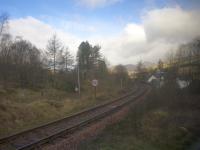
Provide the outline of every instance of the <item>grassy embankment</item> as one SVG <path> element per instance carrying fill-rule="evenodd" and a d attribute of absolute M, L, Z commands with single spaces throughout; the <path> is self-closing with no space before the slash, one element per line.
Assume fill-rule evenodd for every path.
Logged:
<path fill-rule="evenodd" d="M 94 99 L 93 90 L 90 83 L 84 84 L 82 91 L 82 95 L 80 100 L 77 93 L 71 93 L 63 91 L 52 89 L 42 89 L 38 90 L 24 89 L 9 89 L 5 90 L 1 89 L 0 92 L 0 137 L 1 137 L 34 127 L 54 120 L 59 119 L 76 112 L 81 110 L 95 105 L 107 100 L 110 100 L 122 93 L 118 91 L 120 91 L 119 86 L 105 83 L 101 82 L 101 83 L 97 90 L 97 97 L 98 98 Z"/>
<path fill-rule="evenodd" d="M 120 123 L 108 128 L 96 139 L 86 144 L 81 144 L 81 150 L 179 150 L 188 149 L 191 143 L 195 141 L 200 134 L 199 125 L 200 127 L 200 95 L 191 95 L 186 92 L 188 91 L 182 91 L 175 89 L 173 85 L 158 89 L 154 89 L 148 97 L 143 103 L 139 104 L 131 110 L 130 114 Z"/>

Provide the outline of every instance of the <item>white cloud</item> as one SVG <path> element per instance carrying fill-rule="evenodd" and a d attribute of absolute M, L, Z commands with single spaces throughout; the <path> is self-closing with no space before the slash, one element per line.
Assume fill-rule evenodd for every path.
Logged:
<path fill-rule="evenodd" d="M 124 64 L 129 63 L 137 63 L 137 61 L 141 60 L 157 62 L 158 58 L 163 58 L 166 53 L 171 49 L 173 49 L 183 42 L 186 42 L 200 35 L 199 24 L 200 26 L 200 19 L 197 12 L 193 11 L 187 11 L 177 7 L 175 8 L 171 8 L 155 9 L 147 12 L 142 18 L 142 23 L 138 24 L 133 22 L 128 24 L 120 31 L 114 35 L 106 36 L 104 34 L 96 36 L 96 32 L 83 39 L 79 36 L 71 33 L 69 27 L 65 33 L 63 29 L 59 29 L 51 26 L 39 20 L 32 17 L 28 17 L 19 19 L 11 20 L 10 23 L 10 29 L 12 34 L 16 36 L 17 35 L 23 36 L 25 39 L 29 40 L 41 48 L 45 48 L 47 41 L 51 36 L 52 34 L 56 32 L 58 36 L 70 49 L 76 55 L 77 48 L 82 40 L 88 40 L 93 44 L 100 44 L 102 48 L 103 53 L 112 64 L 116 64 L 120 63 Z M 76 24 L 74 24 L 73 28 L 76 29 Z M 108 28 L 112 28 L 112 26 L 108 26 Z M 84 21 L 83 24 L 84 27 Z"/>
<path fill-rule="evenodd" d="M 155 9 L 148 12 L 142 17 L 142 24 L 128 23 L 124 28 L 123 33 L 118 35 L 118 37 L 111 37 L 103 42 L 102 43 L 105 54 L 111 58 L 112 63 L 135 63 L 140 60 L 150 61 L 157 62 L 159 58 L 164 58 L 166 54 L 169 50 L 174 49 L 179 45 L 183 43 L 187 42 L 199 36 L 200 36 L 200 32 L 199 28 L 200 24 L 200 19 L 198 16 L 199 12 L 191 11 L 187 11 L 177 7 L 174 8 L 169 8 Z"/>
<path fill-rule="evenodd" d="M 120 0 L 77 0 L 78 4 L 79 4 L 92 8 L 100 7 L 113 4 L 122 1 Z"/>
<path fill-rule="evenodd" d="M 37 46 L 42 49 L 45 49 L 46 47 L 47 42 L 51 37 L 52 35 L 56 33 L 58 37 L 64 43 L 66 43 L 69 48 L 69 49 L 74 55 L 76 51 L 78 43 L 80 43 L 81 40 L 77 37 L 74 36 L 69 33 L 65 32 L 60 29 L 55 28 L 35 18 L 31 17 L 25 17 L 27 18 L 23 18 L 10 20 L 9 24 L 10 28 L 10 33 L 14 36 L 22 36 L 22 38 L 23 38 L 30 41 Z"/>
<path fill-rule="evenodd" d="M 189 40 L 194 37 L 200 35 L 199 24 L 200 26 L 199 12 L 185 11 L 179 7 L 175 7 L 177 8 L 170 8 L 156 9 L 149 12 L 143 17 L 143 21 L 148 40 L 156 40 L 161 38 L 166 40 L 169 41 L 178 41 Z"/>

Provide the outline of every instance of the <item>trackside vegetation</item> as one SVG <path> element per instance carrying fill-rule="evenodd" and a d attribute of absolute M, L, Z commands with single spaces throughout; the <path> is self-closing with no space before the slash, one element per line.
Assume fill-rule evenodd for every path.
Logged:
<path fill-rule="evenodd" d="M 131 110 L 129 114 L 124 120 L 117 124 L 107 128 L 101 135 L 92 141 L 87 143 L 83 143 L 80 147 L 81 150 L 91 150 L 95 149 L 104 150 L 170 150 L 179 150 L 190 149 L 191 145 L 197 140 L 200 134 L 199 126 L 200 124 L 199 115 L 200 97 L 196 95 L 195 96 L 189 93 L 185 88 L 184 92 L 174 86 L 176 85 L 167 85 L 159 89 L 154 89 L 148 97 L 142 102 L 131 108 Z"/>
<path fill-rule="evenodd" d="M 179 46 L 176 51 L 177 52 L 167 54 L 165 63 L 160 59 L 156 68 L 146 68 L 141 60 L 137 66 L 137 72 L 133 75 L 133 80 L 145 82 L 147 81 L 152 85 L 152 90 L 149 96 L 142 102 L 131 108 L 130 113 L 124 120 L 114 126 L 110 127 L 98 137 L 94 140 L 80 146 L 80 149 L 89 150 L 97 149 L 102 150 L 189 150 L 195 150 L 199 149 L 199 142 L 200 132 L 199 128 L 200 124 L 200 53 L 200 40 L 197 38 L 190 42 Z M 153 76 L 155 82 L 149 82 L 149 78 Z M 181 87 L 179 82 L 186 83 Z"/>
<path fill-rule="evenodd" d="M 77 55 L 73 56 L 70 52 L 64 41 L 61 41 L 56 34 L 52 35 L 46 44 L 46 48 L 42 49 L 37 47 L 29 41 L 20 37 L 12 37 L 9 31 L 9 16 L 6 13 L 0 14 L 0 123 L 0 138 L 17 132 L 35 127 L 54 120 L 62 118 L 70 114 L 95 105 L 101 103 L 105 100 L 110 100 L 122 94 L 122 87 L 126 88 L 130 82 L 127 70 L 124 66 L 114 67 L 112 71 L 109 69 L 107 61 L 101 52 L 101 47 L 98 45 L 92 45 L 87 41 L 82 41 L 77 49 Z M 94 98 L 94 88 L 91 84 L 92 79 L 96 79 L 100 82 L 97 88 L 97 99 Z M 123 81 L 123 85 L 117 81 Z"/>

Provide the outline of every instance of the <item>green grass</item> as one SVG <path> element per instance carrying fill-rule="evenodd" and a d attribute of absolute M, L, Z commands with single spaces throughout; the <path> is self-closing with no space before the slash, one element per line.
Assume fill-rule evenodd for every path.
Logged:
<path fill-rule="evenodd" d="M 198 95 L 193 96 L 182 92 L 174 88 L 170 87 L 171 88 L 167 87 L 159 90 L 153 90 L 146 100 L 142 103 L 138 104 L 136 107 L 132 108 L 130 113 L 124 120 L 119 123 L 107 128 L 101 135 L 92 141 L 87 142 L 80 145 L 80 150 L 183 150 L 188 148 L 194 140 L 195 136 L 197 136 L 197 131 L 200 124 L 200 120 L 197 119 L 200 114 L 198 106 L 200 104 Z"/>

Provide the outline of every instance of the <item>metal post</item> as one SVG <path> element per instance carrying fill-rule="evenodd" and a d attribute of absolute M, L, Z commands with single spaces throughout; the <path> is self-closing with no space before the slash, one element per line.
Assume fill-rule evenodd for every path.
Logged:
<path fill-rule="evenodd" d="M 96 100 L 96 86 L 94 86 L 94 94 Z"/>
<path fill-rule="evenodd" d="M 121 79 L 120 81 L 121 89 L 123 89 L 123 80 Z"/>
<path fill-rule="evenodd" d="M 92 81 L 92 85 L 94 89 L 94 97 L 96 100 L 96 93 L 98 82 L 98 80 L 94 79 Z"/>
<path fill-rule="evenodd" d="M 81 87 L 80 82 L 80 76 L 79 67 L 79 63 L 77 64 L 78 76 L 77 74 L 78 80 L 78 87 L 79 97 L 81 93 L 79 92 L 81 92 L 80 89 L 80 85 Z"/>

